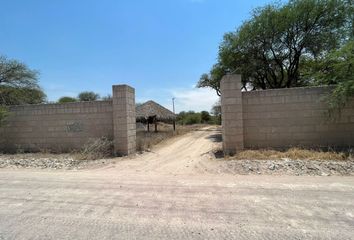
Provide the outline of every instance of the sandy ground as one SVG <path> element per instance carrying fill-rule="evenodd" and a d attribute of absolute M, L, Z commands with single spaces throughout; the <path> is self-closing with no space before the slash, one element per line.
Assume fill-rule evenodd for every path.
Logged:
<path fill-rule="evenodd" d="M 220 148 L 221 144 L 221 131 L 215 127 L 208 127 L 198 130 L 168 140 L 158 145 L 149 152 L 139 155 L 129 159 L 124 159 L 120 161 L 103 168 L 105 172 L 110 171 L 114 171 L 116 167 L 122 174 L 132 173 L 159 174 L 167 175 L 180 174 L 186 175 L 191 174 L 201 174 L 210 172 L 214 172 L 218 165 L 218 163 L 211 155 L 213 151 Z M 103 169 L 99 169 L 100 172 Z"/>
<path fill-rule="evenodd" d="M 219 145 L 218 132 L 211 128 L 195 132 L 173 139 L 150 152 L 133 158 L 118 160 L 104 167 L 76 171 L 21 169 L 0 169 L 0 239 L 194 239 L 354 239 L 354 177 L 266 176 L 244 176 L 212 171 L 214 165 L 220 164 L 207 154 Z"/>

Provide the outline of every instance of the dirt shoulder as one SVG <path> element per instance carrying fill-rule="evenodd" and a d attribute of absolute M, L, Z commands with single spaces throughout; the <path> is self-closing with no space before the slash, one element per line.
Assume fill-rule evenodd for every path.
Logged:
<path fill-rule="evenodd" d="M 55 154 L 29 153 L 27 154 L 0 154 L 0 168 L 26 168 L 49 169 L 55 170 L 60 169 L 70 170 L 77 169 L 84 169 L 97 167 L 101 167 L 108 164 L 111 164 L 119 158 L 115 160 L 111 159 L 89 160 L 80 160 L 75 157 L 75 155 L 69 154 Z"/>
<path fill-rule="evenodd" d="M 218 166 L 216 169 L 218 173 L 240 174 L 243 175 L 255 174 L 259 175 L 263 174 L 268 175 L 284 175 L 307 176 L 305 175 L 314 176 L 330 176 L 334 175 L 343 176 L 354 176 L 354 160 L 344 160 L 340 161 L 332 160 L 304 160 L 282 159 L 279 160 L 238 160 L 220 161 Z"/>
<path fill-rule="evenodd" d="M 110 171 L 101 169 L 80 171 L 62 171 L 16 170 L 0 169 L 0 239 L 171 239 L 326 239 L 352 239 L 354 216 L 354 177 L 350 177 L 268 176 L 243 176 L 194 174 L 187 176 L 161 175 L 154 173 L 148 174 L 136 172 L 132 174 L 117 169 Z"/>

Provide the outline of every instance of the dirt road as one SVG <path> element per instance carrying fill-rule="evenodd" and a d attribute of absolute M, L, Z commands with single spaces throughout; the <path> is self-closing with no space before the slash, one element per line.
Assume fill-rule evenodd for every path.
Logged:
<path fill-rule="evenodd" d="M 118 162 L 103 168 L 78 171 L 18 170 L 4 169 L 0 171 L 0 239 L 193 239 L 354 239 L 354 177 L 241 176 L 210 173 L 211 163 L 206 153 L 218 145 L 218 134 L 213 128 L 206 131 L 198 131 L 176 139 L 152 152 Z"/>
<path fill-rule="evenodd" d="M 209 157 L 212 151 L 221 147 L 221 130 L 214 127 L 208 127 L 169 140 L 159 145 L 150 152 L 137 156 L 132 159 L 122 161 L 116 164 L 105 167 L 104 171 L 114 171 L 119 170 L 120 174 L 140 173 L 165 175 L 178 174 L 186 175 L 187 174 L 202 174 L 214 170 L 217 164 L 218 163 Z M 103 169 L 99 169 L 100 172 Z"/>

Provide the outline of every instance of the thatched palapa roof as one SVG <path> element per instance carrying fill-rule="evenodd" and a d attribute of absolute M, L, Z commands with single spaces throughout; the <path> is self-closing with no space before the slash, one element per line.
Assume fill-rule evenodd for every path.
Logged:
<path fill-rule="evenodd" d="M 150 100 L 136 107 L 136 118 L 139 120 L 147 119 L 152 117 L 156 117 L 158 121 L 159 120 L 168 120 L 175 119 L 176 117 L 174 113 L 159 104 L 155 102 Z"/>

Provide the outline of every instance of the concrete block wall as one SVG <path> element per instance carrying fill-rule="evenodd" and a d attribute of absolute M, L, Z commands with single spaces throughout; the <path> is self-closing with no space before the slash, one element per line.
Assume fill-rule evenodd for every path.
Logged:
<path fill-rule="evenodd" d="M 244 146 L 243 118 L 243 108 L 241 88 L 242 86 L 241 81 L 241 77 L 238 75 L 226 75 L 221 82 L 221 90 L 222 94 L 221 99 L 222 123 L 223 143 L 223 147 L 225 154 L 231 155 L 239 151 L 243 150 Z"/>
<path fill-rule="evenodd" d="M 0 146 L 4 146 L 5 142 L 4 133 L 4 129 L 2 128 L 0 128 Z"/>
<path fill-rule="evenodd" d="M 113 105 L 115 106 L 113 109 L 113 118 L 114 126 L 113 130 L 114 134 L 114 142 L 115 150 L 118 155 L 128 155 L 136 152 L 136 117 L 135 108 L 135 90 L 127 85 L 119 85 L 117 86 L 113 86 Z"/>
<path fill-rule="evenodd" d="M 279 89 L 262 91 L 244 92 L 243 95 L 244 127 L 244 140 L 247 148 L 263 148 L 267 147 L 282 148 L 292 146 L 319 147 L 335 147 L 344 148 L 354 146 L 354 109 L 353 102 L 349 103 L 342 111 L 340 116 L 335 120 L 328 119 L 328 108 L 325 99 L 328 94 L 334 88 L 330 87 L 310 87 L 308 88 L 301 88 Z"/>
<path fill-rule="evenodd" d="M 112 101 L 83 102 L 60 104 L 45 104 L 37 105 L 15 106 L 10 108 L 10 113 L 5 125 L 2 129 L 2 137 L 6 143 L 1 145 L 2 150 L 13 151 L 19 150 L 30 151 L 35 151 L 49 149 L 56 151 L 69 151 L 81 147 L 91 138 L 97 138 L 104 137 L 112 138 L 113 127 L 112 122 Z"/>
<path fill-rule="evenodd" d="M 0 151 L 12 152 L 20 150 L 27 151 L 50 150 L 60 152 L 64 152 L 79 149 L 90 140 L 99 138 L 106 137 L 115 141 L 115 150 L 117 154 L 122 155 L 133 153 L 135 132 L 130 123 L 126 121 L 117 121 L 116 119 L 126 118 L 135 115 L 135 107 L 132 109 L 132 97 L 134 100 L 134 89 L 124 85 L 114 86 L 113 96 L 117 97 L 117 91 L 120 95 L 128 96 L 129 101 L 124 98 L 115 98 L 111 101 L 102 101 L 82 102 L 59 104 L 46 104 L 34 105 L 14 106 L 9 109 L 10 113 L 4 126 L 0 130 Z M 115 139 L 125 139 L 127 135 L 129 138 L 129 145 Z"/>
<path fill-rule="evenodd" d="M 334 89 L 331 87 L 310 87 L 306 88 L 297 88 L 266 90 L 242 92 L 242 113 L 243 139 L 245 148 L 277 148 L 281 149 L 294 146 L 311 147 L 329 147 L 346 148 L 354 146 L 354 100 L 350 101 L 341 112 L 341 115 L 334 120 L 328 119 L 328 108 L 324 98 Z M 230 138 L 227 137 L 227 133 L 230 128 L 225 120 L 224 131 L 226 132 L 225 145 L 230 144 Z M 234 123 L 240 124 L 240 117 L 231 119 Z M 239 94 L 235 94 L 233 99 L 240 99 Z M 233 77 L 234 81 L 241 81 L 240 78 Z M 229 90 L 224 93 L 230 98 Z M 223 118 L 231 116 L 229 115 L 223 113 Z M 232 141 L 239 140 L 240 136 L 231 140 Z"/>

